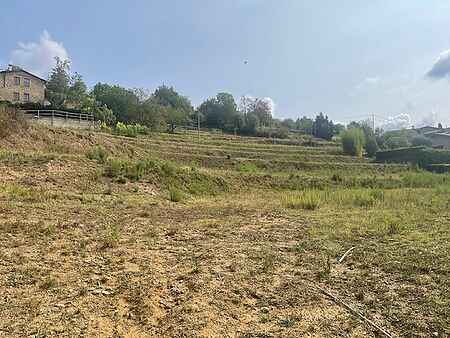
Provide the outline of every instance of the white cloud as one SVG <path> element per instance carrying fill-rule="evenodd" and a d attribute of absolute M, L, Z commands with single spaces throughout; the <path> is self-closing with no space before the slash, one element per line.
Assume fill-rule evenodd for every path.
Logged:
<path fill-rule="evenodd" d="M 381 126 L 383 130 L 388 131 L 404 129 L 412 127 L 411 126 L 411 118 L 409 114 L 399 114 L 399 115 L 388 117 L 384 122 L 382 126 Z"/>
<path fill-rule="evenodd" d="M 381 81 L 381 78 L 377 76 L 373 76 L 375 77 L 367 77 L 365 78 L 351 89 L 348 95 L 351 97 L 354 97 L 358 95 L 363 91 L 365 91 L 369 89 L 371 89 L 379 85 Z"/>
<path fill-rule="evenodd" d="M 416 126 L 417 128 L 428 126 L 436 127 L 440 121 L 436 112 L 432 112 L 430 113 L 424 117 L 422 119 Z"/>
<path fill-rule="evenodd" d="M 433 79 L 442 79 L 449 76 L 450 74 L 450 50 L 446 50 L 440 54 L 438 58 L 435 62 L 431 69 L 427 72 L 426 76 Z"/>
<path fill-rule="evenodd" d="M 64 60 L 70 60 L 68 53 L 63 44 L 54 40 L 46 30 L 44 30 L 40 37 L 38 42 L 18 43 L 18 48 L 11 52 L 11 59 L 10 63 L 21 67 L 42 77 L 46 77 L 55 64 L 55 57 L 58 57 Z"/>

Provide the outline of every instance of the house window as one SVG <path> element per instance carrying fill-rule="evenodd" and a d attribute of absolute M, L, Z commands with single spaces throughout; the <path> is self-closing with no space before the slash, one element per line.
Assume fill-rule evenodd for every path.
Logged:
<path fill-rule="evenodd" d="M 28 78 L 24 78 L 24 81 L 23 82 L 25 87 L 30 87 L 30 79 Z"/>
<path fill-rule="evenodd" d="M 20 84 L 20 77 L 14 77 L 14 84 L 17 86 L 21 85 Z"/>
<path fill-rule="evenodd" d="M 30 94 L 28 93 L 24 93 L 24 100 L 25 102 L 29 102 L 30 100 Z"/>
<path fill-rule="evenodd" d="M 14 95 L 14 101 L 18 102 L 19 100 L 20 102 L 20 94 L 17 92 L 15 92 Z"/>

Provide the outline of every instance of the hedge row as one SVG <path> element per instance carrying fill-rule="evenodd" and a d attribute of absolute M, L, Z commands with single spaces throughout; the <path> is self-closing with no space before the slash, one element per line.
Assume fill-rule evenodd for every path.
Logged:
<path fill-rule="evenodd" d="M 410 147 L 408 148 L 402 148 L 393 150 L 377 152 L 376 157 L 377 162 L 390 163 L 407 163 L 416 164 L 421 167 L 427 169 L 432 165 L 443 164 L 450 164 L 450 151 L 433 149 L 424 147 Z"/>

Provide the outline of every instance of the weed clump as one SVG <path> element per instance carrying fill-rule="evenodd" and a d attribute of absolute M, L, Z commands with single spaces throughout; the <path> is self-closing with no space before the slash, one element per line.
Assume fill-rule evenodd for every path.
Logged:
<path fill-rule="evenodd" d="M 119 227 L 115 224 L 111 225 L 107 228 L 102 240 L 102 248 L 104 249 L 111 248 L 115 248 L 118 246 L 120 238 L 120 234 Z"/>
<path fill-rule="evenodd" d="M 319 208 L 322 202 L 322 198 L 320 192 L 316 190 L 310 190 L 300 193 L 290 193 L 284 196 L 282 201 L 284 206 L 291 209 L 315 210 Z"/>
<path fill-rule="evenodd" d="M 144 135 L 149 133 L 149 129 L 146 127 L 139 124 L 129 125 L 127 125 L 121 122 L 118 122 L 115 127 L 114 129 L 114 133 L 121 136 L 131 137 L 135 138 L 136 137 L 140 134 Z"/>
<path fill-rule="evenodd" d="M 179 202 L 183 200 L 183 194 L 179 189 L 175 188 L 171 188 L 169 191 L 169 197 L 170 201 L 175 202 Z"/>
<path fill-rule="evenodd" d="M 13 133 L 18 132 L 22 129 L 27 126 L 26 122 L 22 115 L 13 107 L 7 104 L 0 103 L 0 138 L 4 138 L 8 136 Z"/>
<path fill-rule="evenodd" d="M 236 170 L 240 172 L 249 173 L 254 173 L 258 171 L 258 167 L 253 163 L 248 162 L 244 163 L 240 163 L 236 166 Z"/>
<path fill-rule="evenodd" d="M 96 146 L 88 151 L 86 154 L 87 158 L 91 160 L 94 160 L 101 164 L 105 164 L 107 162 L 109 155 L 108 151 L 102 147 L 100 146 Z"/>

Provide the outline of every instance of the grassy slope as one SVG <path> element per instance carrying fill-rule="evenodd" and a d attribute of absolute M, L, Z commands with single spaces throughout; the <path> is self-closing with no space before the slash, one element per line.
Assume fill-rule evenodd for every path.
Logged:
<path fill-rule="evenodd" d="M 150 138 L 128 139 L 103 134 L 35 127 L 0 141 L 0 336 L 48 335 L 75 336 L 221 336 L 263 337 L 270 336 L 374 336 L 372 329 L 332 302 L 314 288 L 314 284 L 325 288 L 392 333 L 399 336 L 449 335 L 450 177 L 410 172 L 401 166 L 381 166 L 339 155 L 336 147 L 330 144 L 309 147 L 278 145 L 251 138 L 232 139 L 219 135 L 203 135 L 199 145 L 193 135 L 154 135 Z M 98 144 L 121 165 L 118 171 L 111 171 L 111 160 L 91 160 L 86 157 Z M 174 188 L 184 197 L 180 203 L 171 202 L 169 197 Z M 353 245 L 354 251 L 340 265 L 335 260 Z"/>

